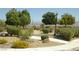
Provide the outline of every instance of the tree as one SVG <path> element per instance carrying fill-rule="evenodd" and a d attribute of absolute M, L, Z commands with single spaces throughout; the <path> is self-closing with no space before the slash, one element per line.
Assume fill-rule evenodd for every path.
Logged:
<path fill-rule="evenodd" d="M 15 8 L 11 9 L 8 13 L 7 11 L 6 17 L 6 19 L 5 23 L 9 25 L 13 25 L 18 26 L 19 24 L 19 16 L 18 18 L 19 14 Z"/>
<path fill-rule="evenodd" d="M 75 17 L 72 16 L 72 15 L 65 13 L 65 14 L 61 16 L 60 24 L 63 25 L 61 24 L 65 24 L 65 28 L 67 25 L 71 25 L 75 23 Z"/>
<path fill-rule="evenodd" d="M 54 35 L 56 35 L 56 30 L 57 24 L 56 26 L 57 22 L 57 13 L 49 12 L 48 12 L 41 17 L 43 17 L 42 22 L 47 25 L 51 25 L 54 24 L 55 26 L 55 30 Z"/>
<path fill-rule="evenodd" d="M 24 26 L 30 24 L 31 21 L 29 12 L 27 10 L 23 10 L 20 14 L 19 16 L 20 20 L 20 25 L 24 27 L 22 28 L 26 27 Z"/>
<path fill-rule="evenodd" d="M 51 12 L 48 12 L 41 17 L 43 17 L 42 22 L 47 25 L 51 25 L 56 23 L 56 18 L 55 20 L 56 14 Z"/>
<path fill-rule="evenodd" d="M 59 22 L 60 25 L 63 25 L 64 24 L 64 20 L 60 19 Z"/>
<path fill-rule="evenodd" d="M 24 26 L 30 24 L 31 21 L 29 12 L 27 10 L 23 10 L 21 13 L 19 10 L 19 12 L 14 8 L 12 9 L 8 12 L 7 13 L 6 15 L 6 19 L 5 23 L 9 25 L 13 25 L 18 26 L 18 25 L 23 26 L 24 29 Z"/>

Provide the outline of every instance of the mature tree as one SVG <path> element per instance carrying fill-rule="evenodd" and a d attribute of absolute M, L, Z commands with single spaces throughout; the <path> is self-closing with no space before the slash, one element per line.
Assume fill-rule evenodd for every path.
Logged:
<path fill-rule="evenodd" d="M 20 12 L 19 19 L 20 17 L 20 25 L 24 27 L 22 28 L 26 27 L 24 26 L 30 24 L 31 21 L 29 12 L 26 10 L 22 10 L 24 11 Z"/>
<path fill-rule="evenodd" d="M 9 25 L 13 25 L 18 26 L 19 24 L 19 16 L 18 18 L 19 14 L 15 8 L 11 9 L 8 13 L 7 11 L 6 17 L 6 19 L 5 23 Z"/>
<path fill-rule="evenodd" d="M 43 17 L 42 22 L 47 25 L 51 25 L 56 23 L 56 14 L 52 12 L 48 12 L 41 17 Z"/>
<path fill-rule="evenodd" d="M 31 21 L 29 12 L 26 10 L 21 11 L 23 12 L 19 12 L 14 8 L 12 9 L 8 12 L 7 12 L 6 16 L 6 20 L 5 23 L 9 25 L 13 25 L 18 26 L 19 25 L 24 27 L 24 26 L 29 24 Z"/>
<path fill-rule="evenodd" d="M 60 25 L 63 25 L 64 24 L 64 20 L 60 19 L 59 22 Z"/>
<path fill-rule="evenodd" d="M 65 13 L 67 14 L 62 15 L 61 18 L 60 22 L 61 26 L 63 24 L 65 24 L 65 28 L 67 25 L 71 25 L 75 23 L 75 17 L 72 16 L 72 15 Z"/>
<path fill-rule="evenodd" d="M 54 35 L 56 35 L 56 29 L 57 25 L 56 27 L 57 21 L 57 13 L 49 12 L 48 12 L 41 17 L 43 17 L 42 22 L 47 25 L 50 25 L 54 24 L 55 26 L 55 30 Z"/>

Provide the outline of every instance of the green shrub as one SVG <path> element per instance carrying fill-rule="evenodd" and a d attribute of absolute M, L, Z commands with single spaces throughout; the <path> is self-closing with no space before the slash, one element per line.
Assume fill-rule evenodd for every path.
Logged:
<path fill-rule="evenodd" d="M 30 32 L 30 36 L 33 32 L 34 30 L 34 28 L 27 28 L 29 29 L 25 29 L 29 32 Z"/>
<path fill-rule="evenodd" d="M 45 28 L 49 29 L 49 32 L 52 32 L 53 31 L 53 27 L 51 26 L 46 26 Z"/>
<path fill-rule="evenodd" d="M 75 29 L 75 33 L 74 37 L 79 37 L 79 29 Z"/>
<path fill-rule="evenodd" d="M 63 26 L 58 26 L 58 28 L 72 28 L 72 26 L 65 26 L 67 27 Z"/>
<path fill-rule="evenodd" d="M 62 35 L 64 38 L 65 39 L 68 41 L 69 41 L 74 37 L 74 33 L 71 31 L 66 31 L 62 32 Z"/>
<path fill-rule="evenodd" d="M 28 39 L 29 39 L 29 35 L 30 37 L 33 31 L 33 29 L 31 28 L 29 29 L 22 29 L 19 34 L 21 37 L 22 35 L 22 39 L 25 39 L 23 40 Z"/>
<path fill-rule="evenodd" d="M 19 27 L 13 26 L 7 26 L 7 30 L 8 34 L 13 35 L 19 35 L 20 29 Z"/>
<path fill-rule="evenodd" d="M 21 37 L 22 35 L 22 39 L 25 39 L 23 40 L 28 39 L 29 39 L 30 33 L 26 30 L 21 30 L 20 35 Z"/>
<path fill-rule="evenodd" d="M 25 42 L 27 41 L 17 40 L 13 42 L 11 47 L 14 48 L 28 48 L 29 46 L 27 42 Z"/>
<path fill-rule="evenodd" d="M 76 32 L 72 29 L 68 28 L 61 28 L 56 30 L 56 34 L 63 36 L 61 37 L 63 38 L 68 41 L 69 41 L 74 37 L 75 33 Z"/>
<path fill-rule="evenodd" d="M 64 38 L 66 40 L 70 40 L 75 37 L 79 37 L 79 28 L 57 28 L 56 33 L 57 35 L 61 35 L 63 39 Z"/>
<path fill-rule="evenodd" d="M 0 39 L 0 44 L 4 44 L 7 43 L 7 40 L 3 39 Z"/>
<path fill-rule="evenodd" d="M 52 32 L 53 31 L 53 27 L 51 26 L 47 26 L 42 28 L 43 33 L 47 34 Z"/>
<path fill-rule="evenodd" d="M 43 28 L 42 30 L 44 34 L 48 34 L 50 32 L 49 28 Z"/>
<path fill-rule="evenodd" d="M 49 38 L 47 35 L 42 35 L 41 38 L 42 42 L 45 43 L 49 41 L 48 37 Z"/>

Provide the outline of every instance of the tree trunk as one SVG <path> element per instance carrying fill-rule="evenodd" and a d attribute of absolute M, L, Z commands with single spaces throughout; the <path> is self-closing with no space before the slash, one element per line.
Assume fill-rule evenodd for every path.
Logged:
<path fill-rule="evenodd" d="M 56 31 L 57 25 L 55 23 L 55 27 L 54 36 L 56 36 Z"/>

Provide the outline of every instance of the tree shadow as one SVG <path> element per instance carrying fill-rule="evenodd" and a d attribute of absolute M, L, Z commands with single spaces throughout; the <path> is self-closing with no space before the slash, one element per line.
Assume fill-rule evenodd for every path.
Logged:
<path fill-rule="evenodd" d="M 61 40 L 65 40 L 61 35 L 58 35 L 54 36 L 54 38 Z"/>

